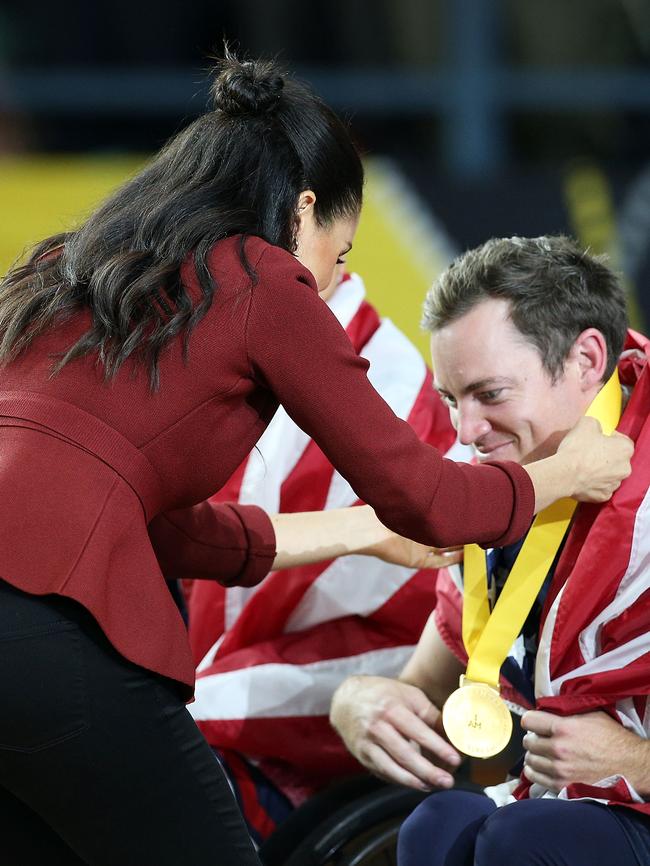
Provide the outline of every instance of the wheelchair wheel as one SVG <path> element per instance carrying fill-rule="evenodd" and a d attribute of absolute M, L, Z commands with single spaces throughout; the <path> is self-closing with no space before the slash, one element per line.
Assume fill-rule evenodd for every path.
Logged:
<path fill-rule="evenodd" d="M 367 773 L 338 780 L 320 791 L 304 803 L 283 821 L 274 832 L 259 848 L 258 854 L 263 866 L 284 866 L 297 847 L 318 828 L 346 806 L 376 791 L 386 787 L 385 783 Z"/>
<path fill-rule="evenodd" d="M 286 861 L 285 866 L 394 866 L 397 834 L 402 821 L 428 794 L 391 785 L 386 786 L 340 808 L 303 840 Z"/>

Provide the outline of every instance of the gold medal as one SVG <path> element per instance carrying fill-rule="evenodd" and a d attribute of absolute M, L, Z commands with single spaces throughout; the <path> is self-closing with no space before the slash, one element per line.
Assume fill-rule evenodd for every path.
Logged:
<path fill-rule="evenodd" d="M 484 683 L 468 681 L 461 676 L 461 686 L 449 696 L 443 707 L 442 718 L 444 729 L 450 741 L 459 751 L 474 757 L 485 758 L 498 754 L 508 745 L 512 731 L 512 719 L 508 708 L 496 689 Z"/>

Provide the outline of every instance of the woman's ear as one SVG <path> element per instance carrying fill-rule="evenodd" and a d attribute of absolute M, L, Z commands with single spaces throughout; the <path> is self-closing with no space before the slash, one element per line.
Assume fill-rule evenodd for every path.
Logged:
<path fill-rule="evenodd" d="M 295 230 L 294 234 L 295 254 L 299 252 L 308 240 L 314 225 L 314 209 L 316 198 L 314 191 L 308 189 L 301 192 L 299 196 L 295 212 Z"/>
<path fill-rule="evenodd" d="M 311 190 L 308 189 L 301 192 L 298 198 L 297 209 L 297 214 L 298 218 L 313 210 L 316 200 L 316 194 Z"/>

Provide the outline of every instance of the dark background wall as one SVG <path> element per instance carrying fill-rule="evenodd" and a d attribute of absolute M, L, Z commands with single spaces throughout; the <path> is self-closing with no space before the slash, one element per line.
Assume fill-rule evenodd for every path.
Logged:
<path fill-rule="evenodd" d="M 3 0 L 0 16 L 0 152 L 7 154 L 149 152 L 205 106 L 208 54 L 219 50 L 224 38 L 253 55 L 276 56 L 317 88 L 350 122 L 363 151 L 372 156 L 391 156 L 461 249 L 491 236 L 571 231 L 593 249 L 608 251 L 625 274 L 649 320 L 650 179 L 645 173 L 650 162 L 650 4 L 645 0 L 334 0 L 227 0 L 223 2 L 156 0 L 66 0 L 57 5 L 41 0 Z"/>

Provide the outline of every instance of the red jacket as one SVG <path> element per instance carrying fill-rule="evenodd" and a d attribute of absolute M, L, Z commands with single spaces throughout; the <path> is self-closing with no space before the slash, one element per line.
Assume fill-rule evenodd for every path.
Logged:
<path fill-rule="evenodd" d="M 254 584 L 267 573 L 274 555 L 274 534 L 269 520 L 255 507 L 217 506 L 203 501 L 222 486 L 252 448 L 281 402 L 348 480 L 359 497 L 374 506 L 383 521 L 397 531 L 429 544 L 452 545 L 469 539 L 503 545 L 521 536 L 531 520 L 534 496 L 528 474 L 514 463 L 470 468 L 444 460 L 434 448 L 421 443 L 407 423 L 397 419 L 365 378 L 367 363 L 356 355 L 341 326 L 318 296 L 312 276 L 290 253 L 252 237 L 245 249 L 258 278 L 252 281 L 239 259 L 237 237 L 216 244 L 208 258 L 216 289 L 210 310 L 191 335 L 187 363 L 179 339 L 161 355 L 161 390 L 151 394 L 146 376 L 127 362 L 113 381 L 104 385 L 101 366 L 94 355 L 75 360 L 51 378 L 51 361 L 89 328 L 89 314 L 82 312 L 40 336 L 0 376 L 0 576 L 15 586 L 36 594 L 56 593 L 74 598 L 91 611 L 116 649 L 133 662 L 193 687 L 194 671 L 183 625 L 162 577 L 209 577 L 228 583 Z M 183 279 L 193 299 L 202 297 L 192 264 L 185 265 Z"/>

